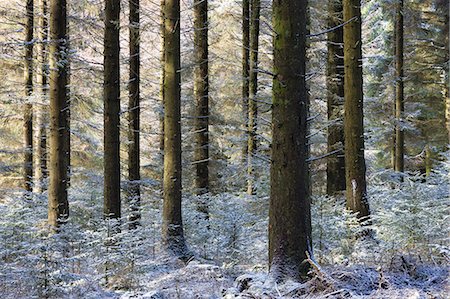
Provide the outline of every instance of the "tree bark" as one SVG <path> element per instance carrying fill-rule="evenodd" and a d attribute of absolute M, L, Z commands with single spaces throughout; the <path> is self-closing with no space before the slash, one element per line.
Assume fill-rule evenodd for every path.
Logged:
<path fill-rule="evenodd" d="M 128 138 L 129 142 L 128 151 L 128 174 L 129 184 L 128 188 L 129 204 L 130 213 L 129 218 L 129 224 L 131 228 L 136 228 L 141 217 L 140 212 L 140 10 L 140 5 L 139 0 L 129 0 L 129 49 L 130 53 L 129 68 L 129 85 L 128 83 L 129 94 L 128 115 L 129 119 Z"/>
<path fill-rule="evenodd" d="M 257 98 L 257 92 L 258 84 L 257 86 L 258 74 L 258 58 L 260 18 L 260 0 L 251 0 L 250 19 L 250 60 L 249 83 L 248 117 L 248 147 L 247 170 L 248 177 L 247 186 L 247 194 L 256 194 L 255 179 L 254 158 L 257 152 L 257 119 L 258 115 Z"/>
<path fill-rule="evenodd" d="M 350 22 L 344 26 L 344 64 L 345 68 L 344 87 L 345 91 L 344 102 L 344 107 L 345 111 L 344 120 L 345 156 L 346 180 L 346 190 L 347 208 L 354 212 L 358 213 L 358 217 L 361 218 L 369 216 L 369 208 L 366 191 L 366 168 L 364 154 L 363 101 L 363 91 L 361 33 L 361 9 L 360 0 L 343 0 L 344 22 Z"/>
<path fill-rule="evenodd" d="M 184 237 L 182 221 L 181 204 L 181 184 L 182 180 L 181 171 L 181 130 L 180 65 L 180 4 L 179 0 L 166 0 L 163 8 L 164 20 L 164 49 L 165 54 L 164 77 L 164 130 L 164 187 L 162 235 L 166 248 L 174 254 L 182 258 L 185 256 L 187 251 Z"/>
<path fill-rule="evenodd" d="M 50 0 L 50 42 L 49 47 L 50 69 L 50 140 L 49 180 L 48 218 L 49 226 L 57 227 L 65 221 L 69 215 L 69 205 L 67 195 L 67 179 L 68 155 L 65 150 L 65 146 L 68 136 L 68 116 L 66 111 L 68 107 L 67 88 L 67 21 L 66 0 Z"/>
<path fill-rule="evenodd" d="M 274 39 L 274 70 L 275 76 L 273 82 L 272 139 L 271 184 L 269 218 L 269 264 L 271 274 L 280 279 L 289 278 L 300 279 L 308 274 L 308 264 L 303 262 L 307 257 L 306 252 L 312 255 L 310 201 L 307 184 L 308 177 L 307 158 L 307 124 L 308 104 L 307 91 L 305 79 L 306 57 L 306 17 L 307 1 L 289 0 L 285 1 L 275 0 L 273 4 L 273 22 L 276 35 Z"/>
<path fill-rule="evenodd" d="M 39 54 L 40 71 L 38 74 L 38 82 L 40 86 L 41 105 L 37 117 L 37 122 L 38 130 L 37 134 L 38 144 L 36 148 L 37 163 L 36 172 L 36 177 L 38 181 L 38 187 L 40 192 L 46 191 L 46 186 L 45 181 L 48 175 L 47 164 L 47 138 L 48 116 L 48 74 L 49 70 L 48 65 L 48 53 L 47 55 L 48 47 L 47 48 L 48 40 L 48 5 L 47 0 L 40 0 L 40 10 L 42 15 L 39 19 L 39 24 L 38 28 L 40 42 L 39 45 Z"/>
<path fill-rule="evenodd" d="M 196 0 L 194 4 L 194 43 L 195 61 L 196 67 L 194 76 L 194 93 L 196 109 L 196 115 L 194 129 L 196 134 L 194 158 L 196 171 L 195 184 L 196 191 L 198 195 L 208 194 L 209 190 L 209 173 L 208 169 L 209 163 L 209 94 L 208 61 L 208 0 Z M 198 208 L 207 214 L 207 205 L 205 204 Z"/>
<path fill-rule="evenodd" d="M 404 75 L 403 62 L 403 30 L 403 0 L 398 0 L 396 7 L 395 43 L 396 63 L 396 87 L 395 114 L 396 120 L 395 135 L 395 158 L 394 171 L 404 172 L 404 133 L 402 125 L 404 110 L 404 86 L 403 79 Z"/>
<path fill-rule="evenodd" d="M 242 105 L 244 118 L 245 132 L 244 136 L 246 141 L 243 147 L 243 161 L 245 164 L 247 160 L 248 150 L 248 111 L 249 89 L 250 51 L 250 0 L 243 0 L 242 5 Z"/>
<path fill-rule="evenodd" d="M 24 109 L 24 143 L 25 147 L 24 162 L 24 187 L 27 192 L 32 192 L 33 188 L 33 105 L 29 102 L 33 91 L 33 47 L 34 43 L 33 39 L 34 21 L 34 5 L 33 0 L 26 0 L 26 14 L 25 37 L 25 46 L 24 69 L 25 91 L 26 103 Z"/>
<path fill-rule="evenodd" d="M 329 153 L 337 151 L 337 153 L 327 158 L 327 195 L 333 195 L 341 191 L 345 190 L 345 162 L 343 150 L 344 142 L 344 134 L 343 117 L 344 111 L 343 107 L 344 93 L 344 73 L 343 28 L 341 27 L 329 32 L 327 47 L 328 51 L 327 64 L 327 111 L 329 124 L 328 129 L 327 148 Z M 333 28 L 338 26 L 342 23 L 343 15 L 342 0 L 330 0 L 328 4 L 329 14 L 328 27 Z"/>
<path fill-rule="evenodd" d="M 120 49 L 119 42 L 119 24 L 120 0 L 106 0 L 105 13 L 104 54 L 104 216 L 108 218 L 121 218 L 120 181 L 120 160 L 119 131 L 120 95 L 120 86 L 119 53 Z"/>
<path fill-rule="evenodd" d="M 160 87 L 160 91 L 161 109 L 159 121 L 160 123 L 160 135 L 159 144 L 160 154 L 162 165 L 164 160 L 164 97 L 165 99 L 164 92 L 164 82 L 165 72 L 164 68 L 165 64 L 164 38 L 164 28 L 165 18 L 164 14 L 165 0 L 161 0 L 161 24 L 160 28 L 161 32 L 160 31 L 161 37 L 161 59 L 160 64 L 161 70 Z M 162 170 L 161 175 L 161 191 L 163 188 L 163 182 L 164 170 Z"/>

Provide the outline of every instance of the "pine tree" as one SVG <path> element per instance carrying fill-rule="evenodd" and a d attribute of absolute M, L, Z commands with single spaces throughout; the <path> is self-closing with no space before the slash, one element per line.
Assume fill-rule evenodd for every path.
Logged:
<path fill-rule="evenodd" d="M 163 191 L 164 195 L 163 202 L 163 216 L 162 230 L 163 242 L 169 251 L 182 258 L 186 256 L 187 251 L 183 231 L 181 206 L 181 123 L 180 56 L 180 4 L 179 0 L 166 0 L 163 8 L 164 24 L 164 30 L 163 34 L 164 44 L 163 48 L 165 61 L 164 66 L 164 147 L 164 172 Z"/>
<path fill-rule="evenodd" d="M 105 13 L 104 54 L 104 153 L 104 216 L 108 218 L 121 218 L 120 184 L 120 169 L 119 128 L 120 97 L 119 46 L 119 26 L 120 0 L 106 0 Z"/>
<path fill-rule="evenodd" d="M 343 8 L 344 22 L 349 22 L 344 27 L 344 87 L 345 91 L 344 100 L 344 110 L 345 108 L 344 123 L 345 153 L 346 183 L 346 190 L 347 208 L 354 212 L 357 212 L 360 218 L 369 216 L 369 208 L 366 191 L 366 168 L 364 154 L 363 101 L 362 53 L 361 24 L 361 7 L 360 0 L 343 0 Z"/>
<path fill-rule="evenodd" d="M 249 89 L 249 77 L 250 63 L 249 65 L 250 57 L 250 0 L 243 0 L 242 3 L 242 103 L 244 119 L 245 129 L 245 133 L 246 141 L 243 147 L 243 161 L 245 162 L 247 158 L 248 152 L 248 111 Z"/>
<path fill-rule="evenodd" d="M 276 34 L 274 38 L 274 65 L 272 125 L 272 148 L 270 205 L 269 214 L 269 261 L 270 271 L 275 277 L 300 279 L 308 273 L 308 265 L 302 262 L 307 258 L 306 253 L 312 254 L 310 201 L 308 187 L 305 183 L 308 179 L 307 154 L 307 126 L 308 104 L 307 91 L 305 78 L 306 60 L 306 17 L 307 1 L 291 0 L 287 1 L 275 0 L 273 4 L 273 23 Z"/>
<path fill-rule="evenodd" d="M 196 65 L 194 83 L 194 92 L 196 111 L 196 115 L 194 127 L 196 135 L 195 150 L 194 155 L 196 171 L 195 184 L 197 194 L 202 195 L 209 192 L 209 173 L 208 169 L 209 161 L 209 100 L 208 55 L 208 0 L 197 0 L 194 4 L 194 40 L 195 62 Z M 207 213 L 207 206 L 201 206 L 200 210 Z"/>
<path fill-rule="evenodd" d="M 48 4 L 47 0 L 40 0 L 40 11 L 41 15 L 39 18 L 39 24 L 38 29 L 40 42 L 39 47 L 38 59 L 40 66 L 40 71 L 38 74 L 38 83 L 40 86 L 40 95 L 42 98 L 41 106 L 39 110 L 37 122 L 37 127 L 38 144 L 36 148 L 37 163 L 36 172 L 36 177 L 38 181 L 38 187 L 41 192 L 45 190 L 45 180 L 47 177 L 47 137 L 48 115 L 48 105 L 47 101 L 48 91 L 48 74 L 49 70 L 48 65 L 48 53 L 47 55 L 48 47 Z"/>
<path fill-rule="evenodd" d="M 258 112 L 257 99 L 258 77 L 258 50 L 259 46 L 260 16 L 260 0 L 251 0 L 250 17 L 250 52 L 249 63 L 250 67 L 249 72 L 249 87 L 248 110 L 248 147 L 247 172 L 248 176 L 247 193 L 252 195 L 256 192 L 254 178 L 255 175 L 254 164 L 253 160 L 257 152 L 257 122 Z"/>
<path fill-rule="evenodd" d="M 404 131 L 402 127 L 402 122 L 404 111 L 404 87 L 403 50 L 404 47 L 403 42 L 404 31 L 403 26 L 403 0 L 398 0 L 396 7 L 395 39 L 395 45 L 396 61 L 395 65 L 396 73 L 396 81 L 395 112 L 396 121 L 395 132 L 395 159 L 394 170 L 401 172 L 404 172 Z"/>
<path fill-rule="evenodd" d="M 67 89 L 67 15 L 66 0 L 50 0 L 50 19 L 49 23 L 50 31 L 49 60 L 50 58 L 50 90 L 49 94 L 50 98 L 50 139 L 49 180 L 48 221 L 51 226 L 57 227 L 65 221 L 69 214 L 69 206 L 67 193 L 68 165 L 68 155 L 65 150 L 65 146 L 68 136 L 68 119 L 67 110 L 68 106 Z"/>
<path fill-rule="evenodd" d="M 338 27 L 342 22 L 342 0 L 330 0 L 328 3 L 328 28 L 337 28 L 328 32 L 327 50 L 328 48 L 327 67 L 327 111 L 329 124 L 328 128 L 327 145 L 328 153 L 335 153 L 327 159 L 327 194 L 332 195 L 337 192 L 345 190 L 345 159 L 342 151 L 344 144 L 343 108 L 344 90 L 343 31 L 342 27 Z"/>
<path fill-rule="evenodd" d="M 128 178 L 129 182 L 128 191 L 130 210 L 129 220 L 131 228 L 135 228 L 139 221 L 140 217 L 140 129 L 140 10 L 140 5 L 139 0 L 129 0 L 129 49 L 130 53 L 129 68 L 129 79 L 128 88 L 129 94 L 128 115 L 129 119 L 128 138 Z"/>
<path fill-rule="evenodd" d="M 25 36 L 25 50 L 24 69 L 25 89 L 26 103 L 24 109 L 24 143 L 25 147 L 24 164 L 24 187 L 27 192 L 32 192 L 33 188 L 33 108 L 32 104 L 28 102 L 33 92 L 33 47 L 34 43 L 33 39 L 34 21 L 34 4 L 33 0 L 26 0 L 26 13 Z"/>

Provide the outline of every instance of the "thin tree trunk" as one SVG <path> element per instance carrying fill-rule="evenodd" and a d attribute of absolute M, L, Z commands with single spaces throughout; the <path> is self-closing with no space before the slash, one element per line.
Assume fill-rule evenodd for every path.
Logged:
<path fill-rule="evenodd" d="M 343 58 L 344 54 L 343 49 L 343 28 L 340 27 L 328 33 L 328 41 L 327 46 L 328 50 L 327 77 L 327 111 L 329 124 L 328 131 L 327 148 L 329 153 L 339 151 L 327 159 L 327 195 L 333 195 L 340 191 L 345 190 L 345 162 L 344 155 L 342 150 L 344 145 L 344 134 L 343 117 L 344 111 L 343 107 L 344 93 L 344 63 Z M 329 6 L 329 12 L 328 27 L 333 28 L 339 26 L 342 22 L 342 0 L 330 0 L 328 4 Z"/>
<path fill-rule="evenodd" d="M 209 190 L 209 173 L 208 169 L 209 161 L 209 89 L 208 66 L 208 0 L 197 0 L 194 4 L 194 41 L 195 61 L 196 65 L 194 83 L 194 93 L 196 108 L 196 115 L 194 129 L 196 134 L 194 158 L 196 171 L 195 184 L 196 191 L 198 195 L 208 194 Z M 207 205 L 205 202 L 199 209 L 207 214 Z"/>
<path fill-rule="evenodd" d="M 396 57 L 396 89 L 395 112 L 396 121 L 395 134 L 395 164 L 394 171 L 404 172 L 404 132 L 402 127 L 402 123 L 404 111 L 404 88 L 403 77 L 404 77 L 403 60 L 403 0 L 398 0 L 396 7 L 396 23 L 395 27 L 396 37 L 395 41 Z"/>
<path fill-rule="evenodd" d="M 119 131 L 120 93 L 119 50 L 120 52 L 119 39 L 119 24 L 120 0 L 106 0 L 105 15 L 104 56 L 104 216 L 108 218 L 121 218 L 120 181 L 120 160 Z"/>
<path fill-rule="evenodd" d="M 274 68 L 275 76 L 273 81 L 272 140 L 271 184 L 269 218 L 269 264 L 271 274 L 280 279 L 288 278 L 299 279 L 307 275 L 308 265 L 303 262 L 307 257 L 307 252 L 312 255 L 310 201 L 308 190 L 308 185 L 304 182 L 308 180 L 307 157 L 307 124 L 308 104 L 307 91 L 305 79 L 306 57 L 306 17 L 307 1 L 289 0 L 285 1 L 275 0 L 273 4 L 273 23 L 276 34 L 274 38 Z"/>
<path fill-rule="evenodd" d="M 33 91 L 33 47 L 34 43 L 33 39 L 34 19 L 34 5 L 33 0 L 26 0 L 26 15 L 25 38 L 25 48 L 24 71 L 25 89 L 26 103 L 24 109 L 24 142 L 25 146 L 24 165 L 24 187 L 27 192 L 32 192 L 33 188 L 33 105 L 29 102 Z"/>
<path fill-rule="evenodd" d="M 139 0 L 129 0 L 129 48 L 130 52 L 129 71 L 129 82 L 128 86 L 129 92 L 129 124 L 128 137 L 129 141 L 128 152 L 128 176 L 129 182 L 128 191 L 130 210 L 129 220 L 131 228 L 136 228 L 141 217 L 140 212 L 140 36 L 140 7 Z"/>
<path fill-rule="evenodd" d="M 159 148 L 162 165 L 164 160 L 164 97 L 164 88 L 165 66 L 165 62 L 164 39 L 164 30 L 165 18 L 164 14 L 165 0 L 161 0 L 161 25 L 160 29 L 161 39 L 161 62 L 160 60 L 161 70 L 160 96 L 161 104 L 161 111 L 159 120 L 160 124 L 160 131 Z M 161 177 L 161 191 L 163 188 L 163 183 L 164 171 L 162 168 Z"/>
<path fill-rule="evenodd" d="M 181 184 L 182 180 L 181 171 L 181 132 L 180 61 L 180 4 L 179 0 L 166 0 L 163 8 L 164 20 L 164 49 L 165 55 L 164 76 L 164 130 L 164 188 L 162 233 L 163 241 L 168 250 L 179 257 L 184 258 L 187 252 L 183 231 L 181 207 Z"/>
<path fill-rule="evenodd" d="M 67 141 L 68 135 L 68 123 L 66 109 L 68 108 L 67 87 L 67 25 L 66 0 L 50 0 L 50 41 L 49 48 L 50 70 L 50 137 L 49 184 L 48 221 L 51 226 L 57 227 L 65 221 L 69 215 L 69 205 L 67 195 L 67 177 L 68 157 L 64 147 Z"/>
<path fill-rule="evenodd" d="M 245 143 L 243 147 L 243 161 L 245 164 L 247 160 L 248 150 L 248 111 L 249 89 L 250 51 L 250 0 L 243 0 L 242 5 L 242 81 L 242 103 L 244 119 L 245 131 Z"/>
<path fill-rule="evenodd" d="M 364 154 L 363 101 L 362 51 L 361 26 L 361 8 L 360 0 L 343 0 L 344 21 L 349 23 L 344 26 L 344 57 L 345 73 L 344 82 L 345 96 L 344 105 L 345 113 L 344 118 L 345 152 L 346 184 L 346 188 L 347 208 L 354 212 L 358 212 L 358 217 L 362 218 L 369 216 L 369 208 L 366 191 L 366 168 Z M 354 21 L 348 21 L 354 18 Z"/>
<path fill-rule="evenodd" d="M 48 175 L 47 164 L 47 137 L 48 115 L 48 74 L 49 70 L 48 65 L 48 53 L 47 55 L 48 47 L 47 48 L 48 40 L 48 5 L 47 0 L 40 0 L 40 10 L 42 14 L 39 20 L 39 24 L 38 29 L 40 42 L 39 45 L 39 61 L 41 70 L 38 74 L 38 82 L 40 86 L 41 96 L 41 100 L 42 102 L 37 117 L 38 133 L 37 131 L 38 140 L 38 144 L 36 148 L 37 163 L 36 172 L 36 177 L 38 181 L 38 187 L 40 192 L 44 192 L 46 188 L 45 181 Z"/>
<path fill-rule="evenodd" d="M 258 84 L 257 86 L 258 74 L 258 52 L 259 44 L 260 0 L 251 0 L 250 19 L 250 60 L 249 83 L 248 119 L 248 148 L 247 173 L 248 175 L 247 194 L 256 194 L 255 179 L 254 158 L 257 152 L 257 119 L 258 115 L 257 98 L 257 92 Z"/>

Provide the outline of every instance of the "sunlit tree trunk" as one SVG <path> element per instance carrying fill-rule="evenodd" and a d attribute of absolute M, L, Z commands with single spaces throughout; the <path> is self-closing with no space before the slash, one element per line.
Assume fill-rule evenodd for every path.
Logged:
<path fill-rule="evenodd" d="M 345 91 L 344 100 L 344 110 L 345 108 L 344 123 L 345 153 L 346 183 L 346 190 L 347 208 L 354 212 L 358 212 L 358 218 L 367 217 L 369 214 L 369 208 L 366 191 L 366 168 L 364 154 L 363 101 L 363 84 L 362 61 L 361 16 L 361 8 L 360 0 L 344 0 L 343 4 L 344 22 L 349 22 L 344 27 L 344 87 Z"/>
<path fill-rule="evenodd" d="M 258 77 L 258 56 L 260 23 L 260 0 L 251 0 L 250 19 L 250 55 L 249 86 L 248 115 L 248 146 L 247 173 L 248 175 L 247 194 L 256 194 L 255 179 L 254 158 L 257 152 L 257 122 L 258 112 L 257 99 Z"/>
<path fill-rule="evenodd" d="M 25 48 L 24 71 L 25 89 L 26 103 L 24 109 L 24 143 L 25 147 L 24 164 L 24 187 L 27 192 L 32 192 L 33 188 L 33 105 L 29 102 L 33 92 L 33 48 L 34 42 L 33 38 L 34 22 L 34 5 L 33 0 L 26 0 L 26 12 L 25 35 Z"/>
<path fill-rule="evenodd" d="M 196 0 L 194 6 L 194 40 L 195 62 L 196 65 L 194 77 L 194 92 L 196 111 L 194 128 L 196 134 L 194 155 L 196 172 L 195 183 L 196 191 L 199 196 L 209 192 L 209 173 L 208 169 L 209 161 L 209 94 L 208 61 L 208 0 Z M 203 204 L 198 208 L 207 214 L 207 205 Z"/>
<path fill-rule="evenodd" d="M 129 94 L 128 115 L 129 119 L 128 138 L 128 178 L 129 182 L 128 191 L 130 210 L 129 220 L 131 229 L 138 225 L 140 217 L 140 10 L 140 5 L 139 0 L 129 0 L 129 49 L 130 53 L 129 68 L 129 82 L 128 86 Z"/>
<path fill-rule="evenodd" d="M 120 0 L 106 0 L 105 13 L 104 54 L 104 216 L 108 218 L 121 218 L 120 182 L 120 167 L 119 124 L 120 102 L 120 83 L 119 60 L 119 26 Z"/>
<path fill-rule="evenodd" d="M 307 257 L 306 251 L 312 255 L 310 201 L 307 181 L 309 177 L 307 163 L 308 150 L 307 141 L 307 127 L 308 103 L 307 91 L 305 79 L 306 57 L 306 18 L 307 0 L 274 0 L 273 5 L 273 22 L 275 34 L 274 41 L 274 65 L 272 127 L 272 148 L 270 205 L 269 214 L 269 264 L 271 274 L 280 279 L 290 278 L 299 279 L 306 276 L 308 271 L 308 264 L 303 262 Z"/>
<path fill-rule="evenodd" d="M 341 27 L 328 32 L 328 40 L 327 47 L 328 51 L 327 66 L 327 111 L 329 124 L 328 129 L 327 148 L 329 153 L 336 152 L 327 159 L 327 195 L 333 195 L 337 192 L 345 190 L 345 162 L 344 155 L 342 150 L 344 145 L 344 134 L 343 117 L 344 111 L 343 107 L 344 93 L 344 88 L 343 33 L 343 28 Z M 328 24 L 329 29 L 339 26 L 342 22 L 342 0 L 330 0 L 328 4 L 328 11 L 329 15 Z"/>
<path fill-rule="evenodd" d="M 163 241 L 168 250 L 181 258 L 185 257 L 187 251 L 183 231 L 181 207 L 181 184 L 182 180 L 181 171 L 181 133 L 180 62 L 180 4 L 179 0 L 166 0 L 163 8 L 164 20 L 164 49 L 165 55 L 164 76 L 164 151 L 163 214 L 162 233 Z"/>
<path fill-rule="evenodd" d="M 50 109 L 50 143 L 49 178 L 48 221 L 51 226 L 57 227 L 65 221 L 69 214 L 69 205 L 67 196 L 68 160 L 68 155 L 65 149 L 69 131 L 67 110 L 68 106 L 67 87 L 67 23 L 66 0 L 50 0 L 50 40 L 49 49 L 50 71 L 49 83 Z"/>

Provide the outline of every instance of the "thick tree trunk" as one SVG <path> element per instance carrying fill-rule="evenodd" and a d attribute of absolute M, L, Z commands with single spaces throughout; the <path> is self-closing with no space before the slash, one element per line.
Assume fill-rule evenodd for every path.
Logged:
<path fill-rule="evenodd" d="M 119 50 L 120 52 L 119 39 L 119 24 L 120 0 L 106 0 L 105 13 L 104 53 L 104 216 L 108 218 L 121 218 L 120 181 L 120 160 L 119 131 L 120 93 Z"/>
<path fill-rule="evenodd" d="M 247 170 L 248 177 L 247 186 L 247 194 L 256 194 L 255 179 L 254 158 L 257 152 L 257 119 L 258 115 L 257 98 L 257 92 L 258 84 L 257 86 L 258 74 L 258 58 L 260 18 L 260 0 L 251 0 L 250 19 L 250 60 L 249 83 L 248 117 L 248 147 Z"/>
<path fill-rule="evenodd" d="M 181 123 L 180 72 L 180 4 L 179 0 L 166 0 L 163 13 L 164 15 L 164 49 L 165 55 L 164 76 L 164 130 L 164 188 L 162 233 L 163 241 L 169 251 L 182 258 L 186 256 L 187 251 L 183 231 L 181 207 L 181 184 L 182 180 L 181 171 Z"/>
<path fill-rule="evenodd" d="M 245 131 L 245 143 L 243 147 L 243 160 L 245 164 L 247 160 L 248 150 L 248 111 L 249 89 L 250 52 L 250 0 L 243 0 L 242 5 L 242 81 L 242 103 L 244 119 Z"/>
<path fill-rule="evenodd" d="M 312 255 L 310 201 L 307 184 L 308 176 L 307 161 L 307 125 L 308 103 L 305 78 L 306 42 L 306 15 L 307 1 L 290 0 L 286 1 L 277 0 L 273 2 L 273 22 L 276 35 L 274 39 L 274 67 L 275 77 L 273 81 L 272 141 L 271 185 L 269 219 L 269 264 L 271 274 L 280 279 L 288 278 L 299 279 L 308 273 L 308 264 L 303 262 L 307 257 L 306 252 Z"/>
<path fill-rule="evenodd" d="M 25 89 L 26 103 L 24 109 L 24 143 L 25 147 L 24 162 L 24 187 L 27 192 L 32 192 L 33 188 L 33 108 L 31 103 L 29 103 L 33 90 L 33 47 L 34 43 L 33 39 L 34 19 L 34 5 L 33 0 L 26 0 L 26 14 L 25 37 L 25 48 L 24 71 Z"/>
<path fill-rule="evenodd" d="M 345 162 L 343 150 L 344 142 L 344 134 L 343 117 L 344 111 L 343 107 L 344 93 L 344 75 L 343 28 L 341 27 L 328 33 L 328 40 L 327 47 L 328 51 L 327 66 L 327 111 L 329 123 L 327 145 L 328 153 L 337 152 L 327 159 L 327 195 L 333 195 L 340 191 L 345 190 Z M 328 27 L 333 28 L 342 23 L 343 14 L 342 9 L 342 0 L 329 0 L 328 6 L 329 12 Z"/>
<path fill-rule="evenodd" d="M 344 26 L 344 70 L 345 74 L 344 81 L 345 96 L 344 105 L 345 113 L 344 118 L 345 152 L 346 184 L 346 188 L 347 208 L 354 212 L 357 212 L 360 218 L 369 216 L 369 208 L 366 191 L 366 168 L 364 154 L 363 101 L 363 91 L 361 33 L 361 9 L 360 0 L 343 0 L 344 21 L 349 23 Z"/>
<path fill-rule="evenodd" d="M 395 116 L 396 120 L 395 135 L 395 158 L 394 171 L 404 172 L 404 132 L 402 127 L 402 123 L 404 111 L 404 88 L 403 77 L 404 77 L 403 60 L 403 0 L 398 0 L 396 7 L 395 41 L 396 65 L 396 85 Z"/>
<path fill-rule="evenodd" d="M 196 0 L 194 7 L 194 41 L 195 61 L 196 65 L 194 83 L 194 93 L 196 108 L 196 115 L 194 127 L 196 135 L 194 156 L 196 169 L 195 186 L 197 194 L 202 195 L 209 192 L 209 173 L 208 169 L 209 161 L 209 89 L 208 66 L 208 0 Z M 207 205 L 205 204 L 198 208 L 207 214 Z"/>
<path fill-rule="evenodd" d="M 67 88 L 67 23 L 66 0 L 50 0 L 50 41 L 49 48 L 50 72 L 50 143 L 49 178 L 48 221 L 51 226 L 57 227 L 65 221 L 69 214 L 69 205 L 67 197 L 67 179 L 68 155 L 65 150 L 65 146 L 68 136 L 68 116 L 66 111 L 68 107 Z"/>
<path fill-rule="evenodd" d="M 129 119 L 128 138 L 129 142 L 128 149 L 128 177 L 129 183 L 128 190 L 130 214 L 129 217 L 130 227 L 135 229 L 139 222 L 140 216 L 140 10 L 140 5 L 139 0 L 129 0 L 129 49 L 130 53 L 129 68 L 129 82 L 128 86 L 129 94 L 128 115 Z"/>

